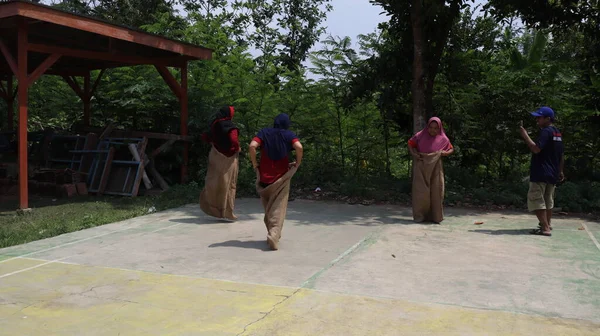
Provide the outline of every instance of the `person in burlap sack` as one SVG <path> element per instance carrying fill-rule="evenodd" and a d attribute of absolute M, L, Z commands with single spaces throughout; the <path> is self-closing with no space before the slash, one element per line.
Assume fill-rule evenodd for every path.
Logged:
<path fill-rule="evenodd" d="M 303 155 L 303 148 L 297 136 L 288 129 L 290 125 L 290 117 L 286 114 L 280 114 L 275 119 L 274 126 L 270 128 L 264 128 L 253 139 L 249 146 L 249 155 L 257 176 L 256 183 L 256 188 L 265 211 L 264 221 L 267 229 L 267 242 L 272 250 L 278 250 L 283 225 L 287 210 L 291 180 L 301 163 Z M 289 163 L 288 156 L 293 149 L 296 154 L 296 161 Z M 257 163 L 257 148 L 261 148 L 260 164 Z"/>
<path fill-rule="evenodd" d="M 221 219 L 230 220 L 237 220 L 237 216 L 234 215 L 234 209 L 238 171 L 238 157 L 241 150 L 238 138 L 238 129 L 232 121 L 235 111 L 234 106 L 223 106 L 215 115 L 210 125 L 210 130 L 202 135 L 203 141 L 210 143 L 212 147 L 209 154 L 207 174 L 205 180 L 205 185 L 200 195 L 199 203 L 201 208 L 207 215 Z"/>
<path fill-rule="evenodd" d="M 435 116 L 429 120 L 427 125 L 424 129 L 413 136 L 408 143 L 408 147 L 411 154 L 414 159 L 413 164 L 413 172 L 412 195 L 413 218 L 417 222 L 433 222 L 439 224 L 444 220 L 443 203 L 445 189 L 444 174 L 442 162 L 442 157 L 451 155 L 454 151 L 453 147 L 445 133 L 441 120 Z"/>

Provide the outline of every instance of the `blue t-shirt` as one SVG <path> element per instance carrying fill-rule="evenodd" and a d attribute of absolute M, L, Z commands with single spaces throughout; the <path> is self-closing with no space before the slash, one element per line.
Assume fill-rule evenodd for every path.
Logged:
<path fill-rule="evenodd" d="M 559 181 L 560 167 L 560 163 L 564 150 L 562 139 L 562 135 L 556 127 L 552 126 L 547 127 L 542 129 L 538 138 L 535 144 L 542 150 L 537 154 L 533 154 L 531 162 L 530 177 L 530 182 L 539 182 L 544 183 L 555 184 Z"/>

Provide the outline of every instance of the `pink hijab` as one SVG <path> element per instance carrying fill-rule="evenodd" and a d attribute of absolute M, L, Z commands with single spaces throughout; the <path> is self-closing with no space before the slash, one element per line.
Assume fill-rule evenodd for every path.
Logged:
<path fill-rule="evenodd" d="M 436 117 L 432 117 L 428 122 L 426 127 L 421 131 L 414 135 L 410 140 L 417 144 L 417 150 L 421 153 L 433 153 L 442 150 L 449 150 L 451 146 L 449 138 L 445 134 L 442 123 L 440 119 Z M 433 122 L 437 122 L 440 128 L 440 133 L 434 137 L 429 134 L 428 127 Z"/>

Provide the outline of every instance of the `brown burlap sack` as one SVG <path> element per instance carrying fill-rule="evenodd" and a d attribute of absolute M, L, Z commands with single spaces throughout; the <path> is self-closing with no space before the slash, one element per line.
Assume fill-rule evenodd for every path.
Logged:
<path fill-rule="evenodd" d="M 213 147 L 210 152 L 209 156 L 208 165 L 204 188 L 201 193 L 199 203 L 202 210 L 208 215 L 218 218 L 233 220 L 237 219 L 233 212 L 235 203 L 237 179 L 239 170 L 238 163 L 238 153 L 228 158 Z"/>
<path fill-rule="evenodd" d="M 416 222 L 433 222 L 438 223 L 442 222 L 444 217 L 443 210 L 443 203 L 445 188 L 444 176 L 441 153 L 433 153 L 429 154 L 422 154 L 422 160 L 414 160 L 413 165 L 412 202 L 413 210 L 413 217 Z"/>
<path fill-rule="evenodd" d="M 261 198 L 261 201 L 265 212 L 264 221 L 267 229 L 268 235 L 272 241 L 269 242 L 272 248 L 277 249 L 277 245 L 280 239 L 284 221 L 286 216 L 290 189 L 291 179 L 298 169 L 294 167 L 289 170 L 285 175 L 272 184 L 264 188 L 259 184 L 260 178 L 257 170 L 256 189 Z"/>

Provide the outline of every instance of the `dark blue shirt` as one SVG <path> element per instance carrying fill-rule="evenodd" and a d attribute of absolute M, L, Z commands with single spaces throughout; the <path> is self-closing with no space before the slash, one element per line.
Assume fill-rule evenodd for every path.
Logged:
<path fill-rule="evenodd" d="M 542 150 L 537 154 L 533 154 L 531 162 L 530 177 L 530 182 L 539 182 L 552 184 L 556 184 L 559 180 L 560 168 L 560 164 L 564 149 L 562 139 L 562 135 L 556 127 L 552 126 L 547 127 L 542 129 L 538 138 L 535 144 Z"/>

